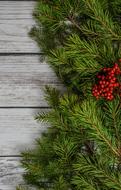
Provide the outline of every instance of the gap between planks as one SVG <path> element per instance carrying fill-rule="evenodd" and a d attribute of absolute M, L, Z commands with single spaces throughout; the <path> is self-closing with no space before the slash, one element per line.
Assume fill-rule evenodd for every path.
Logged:
<path fill-rule="evenodd" d="M 28 107 L 30 106 L 26 107 L 23 106 L 19 107 L 21 106 L 18 107 L 14 106 L 16 107 L 12 106 L 13 107 L 9 106 L 10 107 L 4 106 L 6 107 L 0 107 L 0 109 L 51 109 L 51 107 L 47 106 L 41 107 L 43 106 L 37 107 Z"/>
<path fill-rule="evenodd" d="M 37 56 L 35 55 L 41 56 L 42 55 L 43 57 L 44 53 L 40 52 L 41 53 L 38 53 L 34 52 L 36 53 L 32 52 L 34 53 L 28 52 L 7 52 L 3 53 L 5 52 L 0 52 L 0 56 Z"/>
<path fill-rule="evenodd" d="M 0 158 L 22 158 L 22 156 L 20 155 L 4 155 L 0 156 Z"/>
<path fill-rule="evenodd" d="M 39 0 L 0 0 L 0 2 L 3 1 L 3 2 L 6 1 L 10 1 L 8 2 L 12 1 L 10 2 L 14 1 L 18 2 L 23 1 L 27 1 L 25 2 L 30 1 L 37 2 Z"/>

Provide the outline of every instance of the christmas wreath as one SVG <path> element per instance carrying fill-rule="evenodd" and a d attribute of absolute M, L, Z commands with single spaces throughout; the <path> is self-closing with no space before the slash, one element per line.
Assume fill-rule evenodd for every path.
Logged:
<path fill-rule="evenodd" d="M 26 171 L 24 175 L 24 179 L 28 185 L 28 189 L 34 188 L 40 190 L 121 190 L 121 100 L 121 0 L 39 0 L 34 12 L 34 16 L 36 20 L 37 24 L 31 31 L 31 35 L 37 42 L 45 58 L 62 82 L 66 87 L 67 91 L 62 94 L 59 90 L 46 86 L 46 99 L 51 109 L 50 111 L 36 115 L 36 120 L 46 122 L 50 126 L 40 139 L 37 140 L 36 147 L 33 149 L 22 153 L 22 164 Z M 18 187 L 17 189 L 23 189 Z"/>

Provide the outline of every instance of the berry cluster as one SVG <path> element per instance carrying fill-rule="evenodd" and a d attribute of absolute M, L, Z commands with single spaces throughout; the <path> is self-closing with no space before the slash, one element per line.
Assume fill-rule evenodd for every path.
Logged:
<path fill-rule="evenodd" d="M 120 87 L 120 83 L 118 81 L 116 77 L 116 75 L 120 75 L 121 73 L 121 71 L 118 64 L 116 62 L 112 68 L 103 68 L 99 74 L 98 72 L 97 79 L 98 79 L 97 84 L 95 84 L 92 90 L 93 97 L 94 95 L 98 100 L 101 97 L 103 97 L 108 100 L 113 100 L 114 96 L 114 90 L 118 87 Z"/>

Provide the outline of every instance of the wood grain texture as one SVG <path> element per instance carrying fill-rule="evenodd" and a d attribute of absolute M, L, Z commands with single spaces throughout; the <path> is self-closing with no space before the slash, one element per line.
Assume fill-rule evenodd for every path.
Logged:
<path fill-rule="evenodd" d="M 28 35 L 28 33 L 33 25 L 35 24 L 34 20 L 32 18 L 32 14 L 35 4 L 35 2 L 33 1 L 0 1 L 0 53 L 11 52 L 17 52 L 22 53 L 20 52 L 29 53 L 34 53 L 39 52 L 39 49 L 34 41 Z"/>
<path fill-rule="evenodd" d="M 26 149 L 34 147 L 35 139 L 41 136 L 41 134 L 47 127 L 47 125 L 38 123 L 34 120 L 34 115 L 39 112 L 48 111 L 48 109 L 44 109 L 48 106 L 44 99 L 44 95 L 43 90 L 45 85 L 50 85 L 55 86 L 60 89 L 64 89 L 52 70 L 45 62 L 40 61 L 39 55 L 37 55 L 40 51 L 35 42 L 27 35 L 31 28 L 35 23 L 32 18 L 32 14 L 36 1 L 27 1 L 21 0 L 15 1 L 8 1 L 4 0 L 0 2 L 0 190 L 15 190 L 17 185 L 20 183 L 23 184 L 22 175 L 24 171 L 20 166 L 19 158 L 20 152 Z"/>
<path fill-rule="evenodd" d="M 30 109 L 26 108 L 22 109 L 17 109 L 13 108 L 15 109 L 0 109 L 0 156 L 17 155 L 19 155 L 21 151 L 34 146 L 35 140 L 38 136 L 39 138 L 41 134 L 45 129 L 46 131 L 47 126 L 45 124 L 41 123 L 36 123 L 38 122 L 34 120 L 34 115 L 39 112 L 47 111 L 48 110 L 36 109 Z"/>
<path fill-rule="evenodd" d="M 14 190 L 16 189 L 16 185 L 21 184 L 19 183 L 23 184 L 22 174 L 24 173 L 24 169 L 20 166 L 20 158 L 15 157 L 17 158 L 11 157 L 10 158 L 2 157 L 4 158 L 0 158 L 0 190 Z"/>
<path fill-rule="evenodd" d="M 47 105 L 46 101 L 44 101 L 44 89 L 45 85 L 49 85 L 59 87 L 57 88 L 62 89 L 62 86 L 60 82 L 57 78 L 55 74 L 49 66 L 49 65 L 44 62 L 40 62 L 39 57 L 37 56 L 32 56 L 28 55 L 30 56 L 0 56 L 0 107 L 16 107 L 14 106 L 21 107 L 46 107 Z"/>
<path fill-rule="evenodd" d="M 4 158 L 0 158 L 0 190 L 16 190 L 16 186 L 20 185 L 21 184 L 24 188 L 26 185 L 22 177 L 22 173 L 23 175 L 25 171 L 24 170 L 21 166 L 20 163 L 21 158 L 19 157 L 12 157 L 6 158 L 8 157 L 2 157 Z M 31 188 L 31 190 L 35 190 L 35 188 Z"/>
<path fill-rule="evenodd" d="M 16 186 L 10 185 L 0 185 L 0 190 L 16 190 Z"/>

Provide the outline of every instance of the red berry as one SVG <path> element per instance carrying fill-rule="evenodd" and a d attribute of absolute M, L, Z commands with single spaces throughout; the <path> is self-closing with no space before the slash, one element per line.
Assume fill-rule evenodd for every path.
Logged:
<path fill-rule="evenodd" d="M 103 73 L 101 74 L 97 74 L 97 76 L 96 76 L 98 79 L 98 84 L 95 85 L 92 90 L 92 94 L 98 99 L 98 98 L 103 97 L 108 100 L 112 100 L 114 98 L 113 94 L 113 90 L 114 91 L 116 87 L 120 87 L 118 88 L 121 89 L 121 85 L 117 80 L 115 76 L 116 75 L 117 75 L 121 74 L 121 71 L 118 64 L 116 63 L 113 64 L 115 65 L 111 68 L 104 68 L 103 67 L 102 72 L 104 72 L 104 75 Z M 120 61 L 121 63 L 121 58 Z"/>

